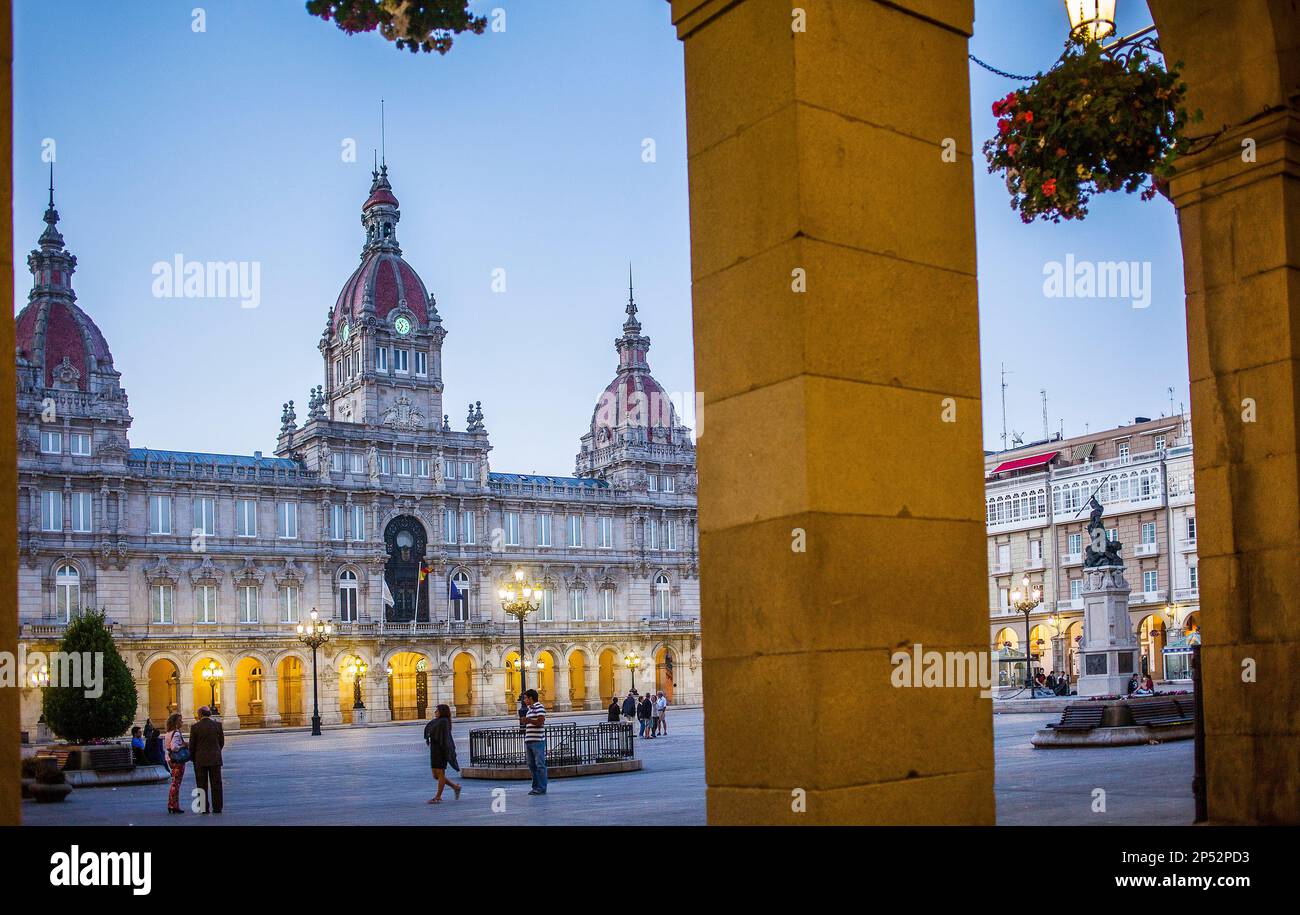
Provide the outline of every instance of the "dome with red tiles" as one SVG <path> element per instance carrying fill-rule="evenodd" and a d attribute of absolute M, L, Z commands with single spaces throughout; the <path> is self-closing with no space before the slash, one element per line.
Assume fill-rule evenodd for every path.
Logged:
<path fill-rule="evenodd" d="M 629 290 L 629 299 L 626 309 L 628 318 L 623 326 L 624 334 L 614 342 L 619 355 L 619 368 L 615 377 L 602 393 L 592 414 L 591 431 L 597 446 L 612 438 L 616 429 L 673 430 L 679 426 L 677 414 L 667 393 L 650 372 L 647 357 L 651 339 L 641 333 L 641 324 L 636 317 L 637 307 Z"/>

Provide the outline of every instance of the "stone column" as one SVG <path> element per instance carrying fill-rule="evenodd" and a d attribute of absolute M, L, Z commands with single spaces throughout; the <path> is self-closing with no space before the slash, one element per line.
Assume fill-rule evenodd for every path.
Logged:
<path fill-rule="evenodd" d="M 193 677 L 182 675 L 177 684 L 177 690 L 178 710 L 187 724 L 192 724 L 197 716 L 197 709 L 194 703 L 194 696 L 195 686 Z M 161 730 L 165 725 L 165 721 L 153 723 Z"/>
<path fill-rule="evenodd" d="M 1149 4 L 1167 60 L 1183 60 L 1189 107 L 1205 115 L 1195 134 L 1222 132 L 1206 149 L 1179 158 L 1171 189 L 1181 228 L 1186 298 L 1197 514 L 1208 807 L 1211 822 L 1300 824 L 1300 681 L 1293 675 L 1300 663 L 1300 484 L 1300 281 L 1300 106 L 1294 89 L 1300 82 L 1300 10 L 1285 0 L 1239 0 L 1225 4 L 1152 0 Z"/>
<path fill-rule="evenodd" d="M 344 678 L 326 664 L 323 658 L 320 670 L 320 717 L 323 725 L 337 725 L 342 723 L 342 718 L 340 696 L 340 690 L 344 685 Z M 307 702 L 310 706 L 310 696 Z M 307 713 L 310 717 L 310 708 Z"/>
<path fill-rule="evenodd" d="M 144 721 L 149 715 L 149 705 L 150 701 L 149 688 L 150 682 L 147 676 L 135 678 L 135 685 L 137 693 L 137 705 L 135 717 L 135 722 L 142 726 Z"/>
<path fill-rule="evenodd" d="M 562 663 L 557 663 L 554 672 L 554 689 L 555 693 L 554 704 L 554 711 L 564 711 L 574 709 L 570 697 L 571 680 L 569 667 Z"/>
<path fill-rule="evenodd" d="M 991 824 L 994 820 L 992 726 L 989 705 L 975 688 L 892 688 L 891 653 L 914 646 L 964 652 L 988 649 L 982 619 L 986 579 L 979 353 L 967 48 L 973 18 L 972 0 L 672 0 L 672 18 L 684 43 L 696 374 L 707 420 L 698 448 L 701 603 L 709 823 L 719 824 Z M 755 691 L 784 697 L 770 711 L 778 743 L 752 741 L 752 708 L 734 698 Z M 792 813 L 793 790 L 806 792 L 806 813 Z M 865 708 L 875 737 L 863 738 Z"/>
<path fill-rule="evenodd" d="M 386 672 L 386 668 L 380 666 L 376 663 L 370 667 L 366 676 L 363 681 L 363 700 L 369 713 L 368 717 L 370 722 L 383 722 L 392 720 L 392 711 L 389 704 L 389 679 Z"/>
<path fill-rule="evenodd" d="M 603 697 L 599 695 L 598 662 L 588 663 L 583 669 L 583 678 L 587 708 L 597 708 L 605 706 L 609 697 Z M 594 699 L 598 704 L 592 705 Z"/>
<path fill-rule="evenodd" d="M 264 726 L 269 728 L 281 726 L 281 715 L 279 699 L 279 679 L 275 672 L 265 673 L 261 677 Z"/>

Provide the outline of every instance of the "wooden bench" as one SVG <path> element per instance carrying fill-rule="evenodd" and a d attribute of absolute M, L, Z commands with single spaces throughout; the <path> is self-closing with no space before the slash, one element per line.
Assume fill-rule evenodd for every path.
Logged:
<path fill-rule="evenodd" d="M 1130 705 L 1130 711 L 1136 724 L 1151 727 L 1164 727 L 1190 723 L 1193 719 L 1190 709 L 1184 710 L 1175 699 L 1170 698 L 1147 702 L 1135 702 Z"/>
<path fill-rule="evenodd" d="M 1100 727 L 1102 723 L 1105 709 L 1101 704 L 1075 704 L 1066 707 L 1059 723 L 1047 725 L 1056 730 L 1087 730 Z"/>

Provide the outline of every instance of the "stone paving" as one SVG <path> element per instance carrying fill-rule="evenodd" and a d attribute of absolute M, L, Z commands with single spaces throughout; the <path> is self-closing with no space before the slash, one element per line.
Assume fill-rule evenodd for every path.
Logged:
<path fill-rule="evenodd" d="M 703 714 L 699 708 L 670 711 L 668 738 L 637 742 L 637 756 L 645 761 L 643 772 L 551 781 L 546 797 L 528 797 L 529 782 L 468 780 L 459 802 L 448 789 L 440 806 L 424 803 L 434 792 L 420 723 L 360 729 L 328 730 L 317 739 L 304 732 L 230 734 L 224 771 L 226 809 L 222 817 L 165 814 L 166 785 L 79 789 L 61 805 L 22 804 L 23 823 L 30 825 L 571 825 L 704 825 Z M 1192 742 L 1140 747 L 1036 750 L 1028 746 L 1029 735 L 1056 715 L 999 715 L 994 718 L 998 821 L 1006 825 L 1168 825 L 1191 823 Z M 504 722 L 457 722 L 453 730 L 464 765 L 468 763 L 468 729 L 508 724 Z M 1106 813 L 1092 813 L 1093 788 L 1106 790 Z M 505 810 L 493 812 L 493 788 L 505 789 Z M 555 720 L 602 721 L 603 715 L 567 716 Z M 194 787 L 192 772 L 186 769 L 185 792 Z"/>

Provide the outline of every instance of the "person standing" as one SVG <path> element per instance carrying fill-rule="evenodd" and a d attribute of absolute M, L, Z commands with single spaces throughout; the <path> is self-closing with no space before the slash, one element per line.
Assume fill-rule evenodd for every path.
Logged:
<path fill-rule="evenodd" d="M 224 731 L 220 723 L 212 719 L 212 711 L 207 705 L 198 709 L 199 719 L 191 728 L 189 744 L 194 763 L 196 785 L 203 794 L 205 802 L 204 813 L 221 814 L 223 807 L 223 790 L 221 769 L 223 764 Z"/>
<path fill-rule="evenodd" d="M 666 717 L 666 711 L 668 703 L 664 692 L 660 691 L 657 696 L 655 729 L 656 733 L 662 732 L 663 736 L 667 736 Z"/>
<path fill-rule="evenodd" d="M 524 746 L 528 767 L 532 775 L 532 788 L 529 795 L 545 795 L 547 791 L 547 776 L 545 730 L 545 709 L 535 689 L 529 689 L 525 691 L 526 708 L 520 710 L 520 724 L 524 729 Z"/>
<path fill-rule="evenodd" d="M 179 713 L 172 713 L 167 720 L 163 748 L 166 763 L 171 772 L 171 780 L 169 788 L 167 807 L 169 814 L 184 814 L 179 802 L 179 793 L 189 755 L 182 732 L 183 718 Z"/>
<path fill-rule="evenodd" d="M 434 717 L 425 727 L 424 736 L 430 750 L 431 765 L 433 776 L 437 782 L 437 791 L 435 796 L 428 801 L 429 805 L 440 803 L 445 784 L 450 785 L 457 801 L 461 795 L 462 785 L 447 778 L 445 772 L 448 766 L 460 772 L 452 732 L 450 707 L 445 704 L 438 704 L 435 710 Z"/>
<path fill-rule="evenodd" d="M 630 688 L 623 702 L 622 709 L 623 716 L 629 723 L 636 717 L 637 709 L 637 701 L 635 697 L 635 691 Z"/>
<path fill-rule="evenodd" d="M 613 696 L 607 711 L 607 723 L 618 723 L 620 719 L 620 705 L 616 696 Z"/>
<path fill-rule="evenodd" d="M 653 734 L 651 730 L 654 711 L 653 704 L 649 694 L 646 694 L 642 699 L 639 705 L 638 715 L 641 727 L 641 737 L 645 739 L 653 739 Z"/>

